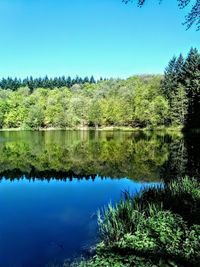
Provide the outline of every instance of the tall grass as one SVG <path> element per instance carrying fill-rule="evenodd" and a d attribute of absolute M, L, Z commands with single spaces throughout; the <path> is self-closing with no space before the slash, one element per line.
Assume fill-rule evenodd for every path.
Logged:
<path fill-rule="evenodd" d="M 114 206 L 110 205 L 102 210 L 98 212 L 98 222 L 101 241 L 97 246 L 97 251 L 96 256 L 92 259 L 75 263 L 70 266 L 91 267 L 89 266 L 116 267 L 125 267 L 136 266 L 140 267 L 161 266 L 159 267 L 170 266 L 185 267 L 200 266 L 200 183 L 195 179 L 191 179 L 185 176 L 185 178 L 170 182 L 163 187 L 157 187 L 145 189 L 134 198 L 126 192 L 123 199 Z"/>

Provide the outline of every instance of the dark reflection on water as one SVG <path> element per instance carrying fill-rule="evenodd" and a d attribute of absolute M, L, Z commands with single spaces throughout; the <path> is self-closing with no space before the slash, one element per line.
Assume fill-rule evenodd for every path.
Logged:
<path fill-rule="evenodd" d="M 0 254 L 0 267 L 43 267 L 50 262 L 61 262 L 66 258 L 80 255 L 89 246 L 95 243 L 97 237 L 96 228 L 96 211 L 110 202 L 114 203 L 119 200 L 122 192 L 128 189 L 133 194 L 145 186 L 150 186 L 160 183 L 161 179 L 168 180 L 186 174 L 198 177 L 200 168 L 199 159 L 200 152 L 199 135 L 188 136 L 184 138 L 181 134 L 175 133 L 169 135 L 161 132 L 157 133 L 105 132 L 51 131 L 53 132 L 0 132 Z"/>

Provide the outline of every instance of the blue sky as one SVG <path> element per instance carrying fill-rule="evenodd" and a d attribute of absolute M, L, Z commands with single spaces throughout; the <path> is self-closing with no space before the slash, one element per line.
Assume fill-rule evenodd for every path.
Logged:
<path fill-rule="evenodd" d="M 146 5 L 142 8 L 137 8 L 135 4 L 123 5 L 120 0 L 31 0 L 0 0 L 0 7 L 0 77 L 15 76 L 19 77 L 34 76 L 57 76 L 61 75 L 82 76 L 90 75 L 108 77 L 127 77 L 134 74 L 151 73 L 162 73 L 169 60 L 174 54 L 187 53 L 191 46 L 200 48 L 200 32 L 196 32 L 194 28 L 187 32 L 182 24 L 186 11 L 179 10 L 175 1 L 164 0 L 160 6 L 155 0 L 148 0 Z"/>

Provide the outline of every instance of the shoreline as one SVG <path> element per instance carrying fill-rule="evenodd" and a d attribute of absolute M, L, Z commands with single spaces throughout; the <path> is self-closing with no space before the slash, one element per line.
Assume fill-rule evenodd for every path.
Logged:
<path fill-rule="evenodd" d="M 143 128 L 135 127 L 135 128 L 123 126 L 124 127 L 112 126 L 108 126 L 104 127 L 101 127 L 97 128 L 93 127 L 71 127 L 59 128 L 53 127 L 43 128 L 33 129 L 15 128 L 4 128 L 0 129 L 0 132 L 19 131 L 124 131 L 137 132 L 141 131 L 143 132 L 148 131 L 146 132 L 161 131 L 176 131 L 181 132 L 183 129 L 183 127 L 167 127 L 163 126 L 152 128 Z"/>

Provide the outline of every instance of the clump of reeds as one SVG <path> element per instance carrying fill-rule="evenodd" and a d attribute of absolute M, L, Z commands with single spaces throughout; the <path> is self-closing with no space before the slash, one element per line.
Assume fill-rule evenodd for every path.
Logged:
<path fill-rule="evenodd" d="M 101 241 L 97 246 L 97 255 L 92 259 L 88 261 L 83 261 L 76 265 L 82 267 L 86 266 L 125 267 L 134 266 L 138 267 L 161 266 L 200 266 L 200 222 L 199 218 L 200 214 L 200 185 L 197 180 L 186 177 L 185 178 L 169 183 L 163 186 L 145 189 L 136 196 L 134 198 L 126 192 L 123 199 L 114 206 L 110 205 L 102 210 L 98 212 L 98 222 Z"/>

